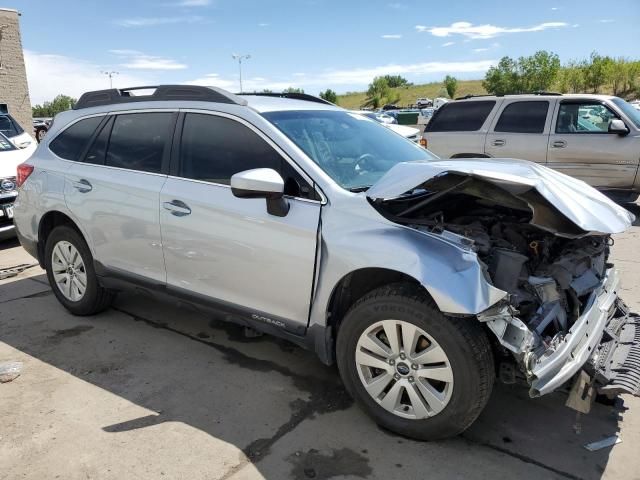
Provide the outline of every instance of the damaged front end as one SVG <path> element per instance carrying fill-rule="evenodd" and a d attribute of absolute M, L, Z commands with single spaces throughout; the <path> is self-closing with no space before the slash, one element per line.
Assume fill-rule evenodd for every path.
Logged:
<path fill-rule="evenodd" d="M 438 235 L 476 253 L 489 283 L 507 293 L 506 298 L 476 316 L 493 332 L 505 359 L 514 366 L 512 377 L 518 371 L 527 379 L 532 398 L 558 390 L 580 372 L 587 372 L 592 386 L 612 395 L 623 392 L 640 396 L 640 322 L 626 308 L 618 297 L 619 279 L 618 273 L 608 259 L 613 240 L 610 235 L 629 228 L 634 217 L 585 184 L 537 165 L 521 162 L 506 167 L 497 160 L 475 161 L 435 162 L 426 167 L 410 163 L 407 170 L 425 169 L 421 183 L 397 195 L 390 184 L 375 185 L 369 194 L 372 205 L 387 219 L 431 235 Z M 408 184 L 396 170 L 396 188 L 404 189 Z"/>

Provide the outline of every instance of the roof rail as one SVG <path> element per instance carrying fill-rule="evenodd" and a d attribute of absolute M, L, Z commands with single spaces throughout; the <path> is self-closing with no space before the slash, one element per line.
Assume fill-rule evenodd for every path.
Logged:
<path fill-rule="evenodd" d="M 335 105 L 328 101 L 318 97 L 308 94 L 303 93 L 285 92 L 278 93 L 276 92 L 254 92 L 252 93 L 246 92 L 236 94 L 241 96 L 246 95 L 250 95 L 270 97 L 291 99 L 307 101 L 325 104 L 330 105 Z"/>
<path fill-rule="evenodd" d="M 148 101 L 175 100 L 206 101 L 211 102 L 242 105 L 247 105 L 246 100 L 239 98 L 235 95 L 222 89 L 215 87 L 184 85 L 158 85 L 156 86 L 145 86 L 120 89 L 111 89 L 87 92 L 82 95 L 73 108 L 75 110 L 97 106 Z M 131 94 L 138 90 L 154 90 L 152 94 L 143 94 L 139 95 Z"/>
<path fill-rule="evenodd" d="M 539 95 L 544 96 L 542 95 L 553 96 L 561 96 L 564 94 L 557 92 L 535 91 L 533 92 L 518 93 L 510 94 L 506 94 L 511 96 L 524 95 Z M 502 97 L 506 96 L 502 94 L 498 95 L 484 94 L 477 95 L 469 94 L 464 96 L 455 98 L 455 100 L 461 100 L 473 98 L 486 97 L 493 96 L 498 97 Z"/>

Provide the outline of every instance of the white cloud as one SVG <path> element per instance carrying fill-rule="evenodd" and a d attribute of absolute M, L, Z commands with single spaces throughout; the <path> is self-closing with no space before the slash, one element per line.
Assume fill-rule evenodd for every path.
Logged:
<path fill-rule="evenodd" d="M 489 50 L 489 48 L 477 48 L 473 49 L 473 52 L 480 53 L 480 52 L 484 52 Z"/>
<path fill-rule="evenodd" d="M 555 11 L 559 10 L 559 7 L 551 7 L 552 12 L 553 11 Z"/>
<path fill-rule="evenodd" d="M 271 25 L 268 23 L 259 23 L 258 26 L 261 27 L 266 27 Z"/>
<path fill-rule="evenodd" d="M 615 21 L 612 19 L 602 19 L 598 21 L 601 23 L 612 23 Z"/>
<path fill-rule="evenodd" d="M 408 7 L 405 4 L 397 2 L 391 2 L 393 3 L 389 3 L 387 6 L 394 9 L 404 9 Z"/>
<path fill-rule="evenodd" d="M 145 27 L 185 23 L 200 23 L 205 19 L 200 16 L 176 16 L 174 17 L 143 17 L 123 19 L 116 20 L 114 23 L 119 26 L 124 27 Z"/>
<path fill-rule="evenodd" d="M 545 30 L 551 28 L 559 28 L 566 27 L 568 24 L 564 22 L 547 22 L 529 27 L 500 27 L 489 24 L 479 25 L 474 25 L 469 22 L 462 21 L 453 23 L 447 27 L 429 27 L 422 25 L 416 25 L 415 29 L 419 32 L 426 32 L 438 37 L 447 37 L 453 35 L 461 35 L 473 39 L 486 39 L 495 37 L 504 34 L 513 33 L 536 32 Z"/>
<path fill-rule="evenodd" d="M 455 44 L 455 42 L 446 42 L 442 44 L 443 47 L 447 47 L 451 46 Z"/>
<path fill-rule="evenodd" d="M 172 59 L 157 56 L 149 55 L 139 51 L 135 50 L 119 49 L 121 50 L 111 50 L 108 52 L 119 57 L 123 63 L 120 63 L 119 66 L 124 68 L 138 70 L 177 70 L 186 69 L 187 65 L 176 61 Z"/>
<path fill-rule="evenodd" d="M 24 53 L 28 79 L 30 96 L 32 104 L 39 104 L 53 99 L 57 94 L 65 94 L 76 98 L 86 91 L 97 90 L 109 88 L 109 79 L 101 72 L 105 67 L 84 61 L 65 56 L 42 53 L 25 49 Z M 144 85 L 150 85 L 157 83 L 156 79 L 144 76 L 132 75 L 122 71 L 119 75 L 113 77 L 114 87 L 128 87 Z"/>
<path fill-rule="evenodd" d="M 385 34 L 380 36 L 382 37 L 380 38 L 387 39 L 401 39 L 403 35 L 399 34 Z"/>
<path fill-rule="evenodd" d="M 243 79 L 243 90 L 248 91 L 261 91 L 265 89 L 280 91 L 288 87 L 300 87 L 312 91 L 317 88 L 338 87 L 355 87 L 366 86 L 374 77 L 389 74 L 394 75 L 398 74 L 407 75 L 417 78 L 423 78 L 430 75 L 451 74 L 483 73 L 490 67 L 497 64 L 497 60 L 484 60 L 480 61 L 456 62 L 429 62 L 410 64 L 391 64 L 366 68 L 360 68 L 344 70 L 327 70 L 313 74 L 309 73 L 303 78 L 298 76 L 290 79 L 259 79 L 253 78 Z M 237 76 L 225 77 L 213 73 L 184 83 L 198 85 L 215 86 L 235 91 L 239 88 Z"/>

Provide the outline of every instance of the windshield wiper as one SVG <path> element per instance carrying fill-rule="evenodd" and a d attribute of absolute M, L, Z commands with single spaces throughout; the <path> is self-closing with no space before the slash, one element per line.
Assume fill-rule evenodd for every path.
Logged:
<path fill-rule="evenodd" d="M 371 187 L 369 186 L 356 186 L 358 187 L 353 187 L 348 189 L 349 192 L 356 193 L 363 192 L 369 189 Z"/>

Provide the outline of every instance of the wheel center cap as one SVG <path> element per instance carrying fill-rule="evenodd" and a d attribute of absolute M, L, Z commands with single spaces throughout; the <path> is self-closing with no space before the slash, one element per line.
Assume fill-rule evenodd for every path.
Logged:
<path fill-rule="evenodd" d="M 410 369 L 409 366 L 404 363 L 398 363 L 396 367 L 397 373 L 403 376 L 409 375 L 408 374 L 410 373 Z"/>

